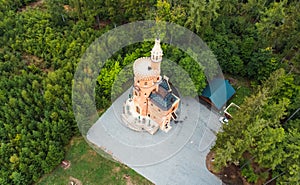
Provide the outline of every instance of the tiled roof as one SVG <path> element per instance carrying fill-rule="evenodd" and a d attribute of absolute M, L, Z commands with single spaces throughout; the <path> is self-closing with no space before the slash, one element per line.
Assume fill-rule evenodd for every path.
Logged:
<path fill-rule="evenodd" d="M 158 85 L 168 91 L 170 90 L 170 87 L 166 79 L 162 79 L 161 83 Z"/>
<path fill-rule="evenodd" d="M 173 93 L 169 93 L 164 97 L 163 98 L 160 94 L 156 93 L 151 93 L 150 96 L 150 101 L 152 102 L 160 108 L 165 111 L 170 109 L 175 101 L 177 100 L 177 98 Z"/>
<path fill-rule="evenodd" d="M 220 79 L 217 78 L 210 82 L 209 83 L 202 93 L 202 96 L 209 98 L 216 108 L 220 110 L 226 103 L 235 93 L 235 91 L 233 87 L 230 84 L 228 80 Z"/>

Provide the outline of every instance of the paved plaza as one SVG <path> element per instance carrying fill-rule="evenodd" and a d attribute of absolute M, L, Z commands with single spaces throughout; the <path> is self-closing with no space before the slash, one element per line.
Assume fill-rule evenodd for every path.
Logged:
<path fill-rule="evenodd" d="M 194 99 L 190 98 L 182 98 L 178 113 L 179 117 L 177 123 L 172 123 L 172 129 L 167 133 L 159 130 L 154 136 L 146 132 L 136 132 L 126 127 L 121 118 L 123 104 L 128 97 L 128 90 L 115 101 L 112 105 L 89 130 L 87 134 L 87 139 L 92 143 L 104 150 L 117 160 L 127 165 L 157 185 L 164 185 L 168 184 L 173 185 L 179 184 L 194 185 L 215 185 L 222 184 L 221 180 L 208 171 L 205 164 L 206 156 L 216 138 L 215 134 L 221 126 L 218 120 L 218 115 L 211 111 Z"/>

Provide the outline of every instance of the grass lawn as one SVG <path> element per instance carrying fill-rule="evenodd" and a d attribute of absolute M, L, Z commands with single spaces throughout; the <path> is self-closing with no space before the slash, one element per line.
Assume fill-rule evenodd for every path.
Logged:
<path fill-rule="evenodd" d="M 241 105 L 243 102 L 245 97 L 250 96 L 252 92 L 250 88 L 249 87 L 241 86 L 234 86 L 236 85 L 232 86 L 235 88 L 236 92 L 236 93 L 233 97 L 228 103 L 228 105 L 232 102 L 238 105 Z"/>
<path fill-rule="evenodd" d="M 110 185 L 117 185 L 152 184 L 152 183 L 128 167 L 124 165 L 114 162 L 102 157 L 89 146 L 82 137 L 76 137 L 71 140 L 65 159 L 70 161 L 71 165 L 68 169 L 64 170 L 62 167 L 58 166 L 52 173 L 48 174 L 41 178 L 37 185 L 67 185 L 69 181 L 70 176 L 80 180 L 84 185 L 103 185 L 101 184 Z"/>

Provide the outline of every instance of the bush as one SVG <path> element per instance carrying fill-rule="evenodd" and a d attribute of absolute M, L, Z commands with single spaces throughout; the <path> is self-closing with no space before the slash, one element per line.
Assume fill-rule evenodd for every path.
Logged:
<path fill-rule="evenodd" d="M 248 182 L 252 183 L 256 183 L 259 177 L 253 170 L 253 169 L 250 165 L 246 165 L 248 166 L 244 166 L 246 167 L 242 169 L 242 176 L 244 176 L 247 180 Z"/>

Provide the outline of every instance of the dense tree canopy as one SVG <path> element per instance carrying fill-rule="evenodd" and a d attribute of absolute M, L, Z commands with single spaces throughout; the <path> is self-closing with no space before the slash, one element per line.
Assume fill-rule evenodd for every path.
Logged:
<path fill-rule="evenodd" d="M 148 19 L 173 22 L 190 29 L 200 36 L 209 46 L 216 56 L 223 71 L 234 76 L 240 76 L 252 81 L 256 85 L 262 84 L 256 94 L 246 99 L 238 116 L 228 124 L 218 136 L 215 148 L 217 155 L 217 166 L 220 168 L 231 162 L 242 161 L 244 152 L 249 152 L 261 168 L 271 168 L 275 177 L 278 174 L 277 183 L 299 182 L 299 131 L 299 127 L 300 87 L 300 56 L 299 52 L 300 26 L 299 2 L 295 0 L 286 1 L 250 0 L 246 1 L 194 0 L 133 0 L 129 1 L 121 0 L 56 0 L 46 1 L 26 0 L 2 0 L 0 4 L 0 146 L 0 184 L 31 184 L 39 179 L 42 174 L 50 172 L 64 157 L 64 147 L 73 135 L 78 133 L 72 110 L 71 92 L 73 75 L 81 56 L 93 41 L 108 30 L 125 23 Z M 114 83 L 116 78 L 128 77 L 133 74 L 121 70 L 131 65 L 134 60 L 142 56 L 149 56 L 153 42 L 145 42 L 131 45 L 119 51 L 107 61 L 97 80 L 95 101 L 98 109 L 105 110 L 111 103 L 110 97 L 122 92 L 128 85 L 125 80 Z M 207 70 L 214 77 L 213 70 L 202 68 L 189 56 L 177 48 L 164 44 L 165 57 L 183 69 L 195 85 L 196 93 L 200 94 L 206 84 L 206 78 L 203 71 Z M 186 83 L 174 82 L 181 88 L 186 88 Z M 180 71 L 170 71 L 170 75 L 182 75 Z M 208 52 L 201 55 L 203 57 L 213 54 Z M 188 93 L 193 89 L 186 89 Z M 278 157 L 274 159 L 275 152 Z"/>
<path fill-rule="evenodd" d="M 300 147 L 298 141 L 300 138 L 300 133 L 297 127 L 291 127 L 285 126 L 283 120 L 292 113 L 289 110 L 295 98 L 300 95 L 300 85 L 294 88 L 290 88 L 286 86 L 293 77 L 284 73 L 284 69 L 280 69 L 272 73 L 268 80 L 264 82 L 255 94 L 247 98 L 241 108 L 241 110 L 235 114 L 233 119 L 227 125 L 223 125 L 223 131 L 218 133 L 217 141 L 213 149 L 216 153 L 215 164 L 216 168 L 220 169 L 230 163 L 237 163 L 244 161 L 245 153 L 250 153 L 261 169 L 272 169 L 276 175 L 284 172 L 283 179 L 289 179 L 288 182 L 295 184 L 300 180 L 299 172 L 295 173 L 295 169 L 299 169 L 299 164 L 294 162 L 299 160 Z M 299 123 L 299 119 L 294 119 L 290 122 Z M 293 169 L 286 164 L 293 164 Z M 286 90 L 291 91 L 287 95 Z M 296 96 L 290 96 L 294 94 Z"/>

